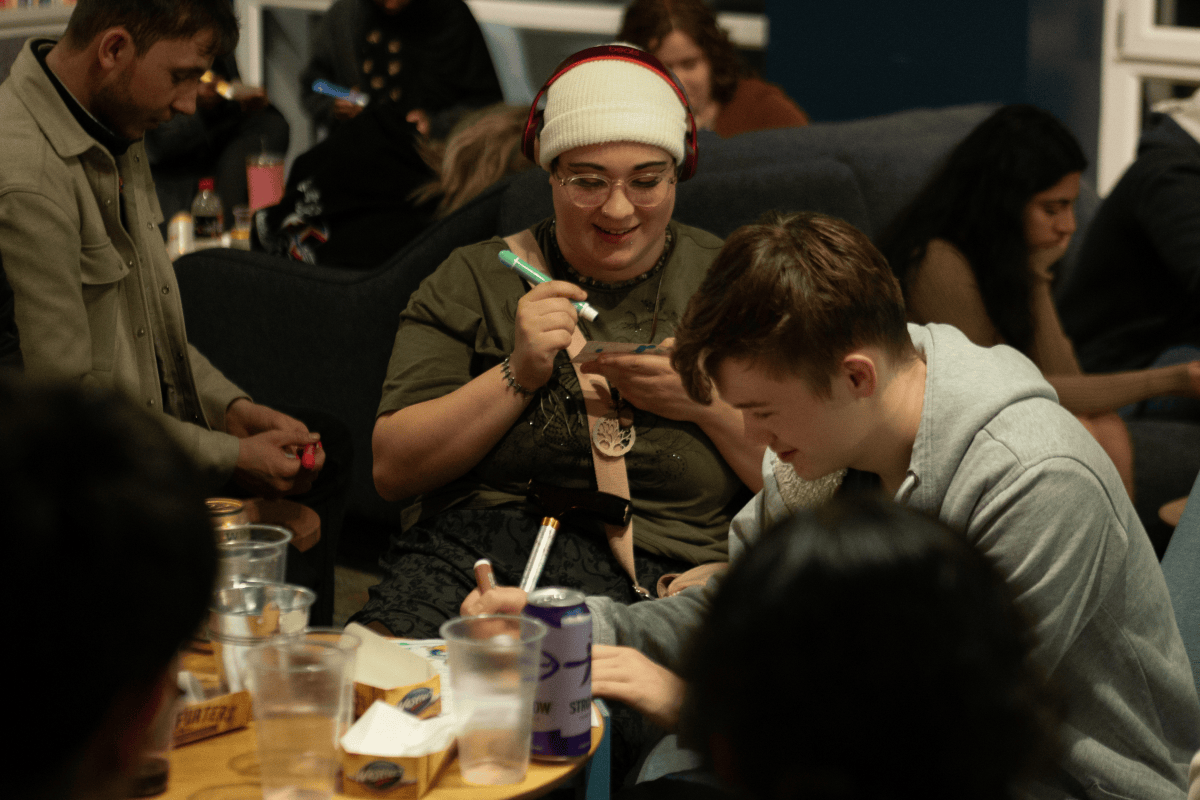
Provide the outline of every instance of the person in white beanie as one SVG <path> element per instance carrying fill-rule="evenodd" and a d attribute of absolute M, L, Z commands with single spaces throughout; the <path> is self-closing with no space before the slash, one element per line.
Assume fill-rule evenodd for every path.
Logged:
<path fill-rule="evenodd" d="M 586 341 L 667 347 L 685 305 L 722 244 L 716 236 L 672 221 L 676 184 L 695 171 L 695 129 L 684 95 L 657 60 L 634 47 L 610 45 L 583 51 L 567 60 L 547 83 L 544 112 L 534 103 L 524 142 L 525 153 L 548 172 L 555 214 L 525 232 L 458 249 L 416 290 L 401 317 L 373 436 L 374 481 L 383 498 L 407 503 L 407 526 L 393 535 L 384 578 L 355 620 L 402 637 L 434 637 L 475 581 L 471 570 L 478 557 L 489 557 L 500 584 L 518 585 L 533 548 L 543 511 L 525 502 L 530 480 L 579 490 L 597 487 L 596 460 L 622 464 L 632 505 L 632 553 L 627 561 L 594 519 L 567 517 L 557 533 L 538 586 L 568 586 L 625 603 L 636 599 L 642 586 L 654 589 L 661 578 L 701 564 L 728 561 L 727 530 L 732 516 L 761 484 L 762 448 L 743 439 L 740 415 L 726 403 L 702 406 L 688 398 L 666 354 L 604 355 L 574 370 L 570 356 Z M 553 280 L 534 286 L 500 260 L 501 251 L 513 251 Z M 590 391 L 591 408 L 579 388 L 602 377 L 607 384 Z M 577 311 L 584 300 L 598 315 Z"/>

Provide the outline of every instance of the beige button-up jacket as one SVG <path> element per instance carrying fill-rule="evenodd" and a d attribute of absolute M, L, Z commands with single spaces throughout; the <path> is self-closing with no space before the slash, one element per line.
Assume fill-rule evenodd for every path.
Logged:
<path fill-rule="evenodd" d="M 0 92 L 0 264 L 13 291 L 15 320 L 26 374 L 32 378 L 73 380 L 119 391 L 147 408 L 163 410 L 168 428 L 212 480 L 214 488 L 231 476 L 238 456 L 238 439 L 224 432 L 226 408 L 235 398 L 247 396 L 188 344 L 177 282 L 158 227 L 162 217 L 142 142 L 135 143 L 116 159 L 79 125 L 35 56 L 32 41 L 24 46 Z M 123 184 L 125 225 L 120 216 Z"/>

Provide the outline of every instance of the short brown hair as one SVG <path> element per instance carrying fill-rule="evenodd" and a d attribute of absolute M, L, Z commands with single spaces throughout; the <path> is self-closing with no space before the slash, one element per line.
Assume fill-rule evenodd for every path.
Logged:
<path fill-rule="evenodd" d="M 760 222 L 737 229 L 727 240 L 691 301 L 677 330 L 673 364 L 690 396 L 703 403 L 711 402 L 712 376 L 729 357 L 753 362 L 775 375 L 799 375 L 816 394 L 828 395 L 832 377 L 845 354 L 858 347 L 880 345 L 898 364 L 916 355 L 908 334 L 901 288 L 884 258 L 863 233 L 843 220 L 810 211 L 782 215 L 772 211 Z"/>
<path fill-rule="evenodd" d="M 234 49 L 239 38 L 238 22 L 229 0 L 78 0 L 67 26 L 64 42 L 74 50 L 82 49 L 102 32 L 114 27 L 123 27 L 129 33 L 137 53 L 143 56 L 157 41 L 192 38 L 205 30 L 213 33 L 213 55 L 225 55 Z"/>
<path fill-rule="evenodd" d="M 727 33 L 718 26 L 715 16 L 703 0 L 635 0 L 626 9 L 618 39 L 650 51 L 657 49 L 664 38 L 673 31 L 677 30 L 691 38 L 704 54 L 711 66 L 711 97 L 718 103 L 728 103 L 733 97 L 740 77 L 748 73 Z"/>

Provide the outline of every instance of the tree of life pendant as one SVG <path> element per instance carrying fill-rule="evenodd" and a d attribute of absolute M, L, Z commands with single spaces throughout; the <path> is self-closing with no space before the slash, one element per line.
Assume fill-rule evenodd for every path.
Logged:
<path fill-rule="evenodd" d="M 623 426 L 616 410 L 611 410 L 597 420 L 592 430 L 592 440 L 595 447 L 602 454 L 613 458 L 622 457 L 632 449 L 636 436 L 633 424 Z"/>

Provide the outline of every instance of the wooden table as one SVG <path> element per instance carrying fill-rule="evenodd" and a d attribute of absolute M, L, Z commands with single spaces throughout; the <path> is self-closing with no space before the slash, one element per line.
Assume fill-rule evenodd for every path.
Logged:
<path fill-rule="evenodd" d="M 262 800 L 256 739 L 253 722 L 248 727 L 180 747 L 172 751 L 168 791 L 158 796 L 162 800 Z M 566 781 L 582 769 L 588 759 L 580 759 L 571 763 L 530 762 L 525 781 L 520 784 L 493 786 L 477 786 L 463 783 L 456 756 L 447 766 L 434 789 L 423 797 L 433 800 L 514 800 L 541 796 Z M 206 669 L 213 669 L 212 657 L 190 652 L 184 656 L 183 667 L 203 675 Z M 602 739 L 604 720 L 601 716 L 601 727 L 592 728 L 592 741 L 588 757 L 594 755 Z M 335 794 L 336 799 L 347 795 Z"/>
<path fill-rule="evenodd" d="M 168 791 L 158 796 L 164 800 L 262 800 L 256 740 L 253 723 L 249 727 L 181 747 L 171 753 L 171 767 Z M 525 780 L 522 784 L 495 786 L 476 786 L 463 783 L 456 757 L 447 767 L 435 788 L 425 796 L 431 800 L 511 800 L 541 796 L 567 780 L 582 768 L 584 760 L 569 764 L 554 764 L 531 761 Z M 602 728 L 592 728 L 592 754 L 602 737 Z M 337 799 L 348 796 L 336 793 Z"/>

